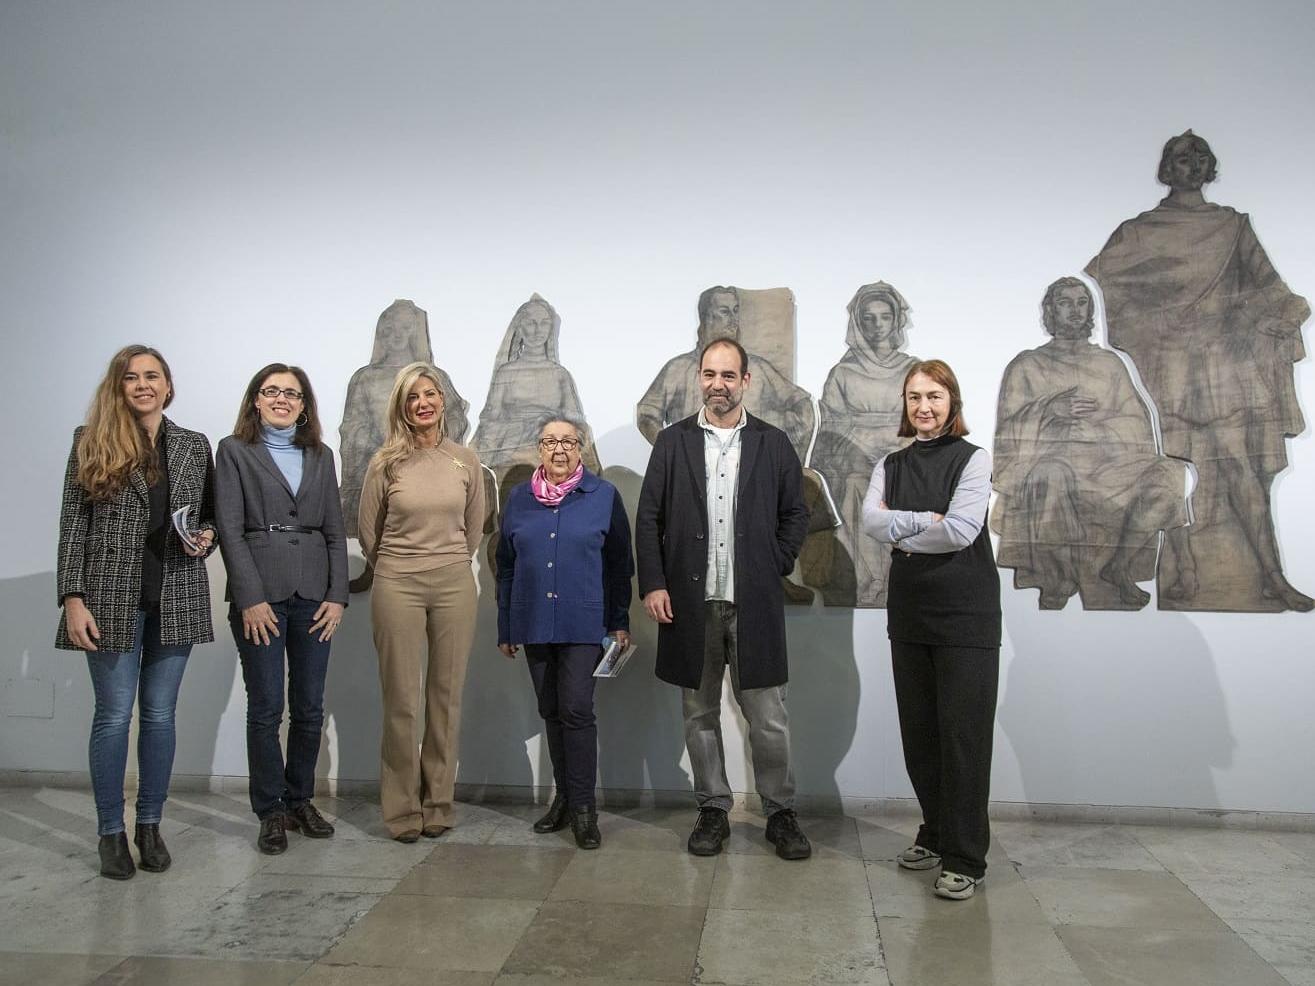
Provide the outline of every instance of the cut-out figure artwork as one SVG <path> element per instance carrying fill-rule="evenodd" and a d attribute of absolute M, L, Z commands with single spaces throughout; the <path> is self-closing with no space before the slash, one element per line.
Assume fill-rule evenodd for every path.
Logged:
<path fill-rule="evenodd" d="M 788 291 L 783 292 L 790 303 L 784 308 L 792 315 L 769 320 L 757 320 L 751 331 L 741 326 L 741 291 L 734 287 L 714 286 L 701 293 L 698 304 L 699 323 L 695 348 L 668 360 L 635 409 L 638 428 L 651 444 L 663 428 L 697 412 L 703 403 L 697 377 L 699 358 L 703 345 L 718 337 L 736 338 L 749 354 L 749 368 L 753 383 L 744 405 L 751 413 L 786 432 L 802 462 L 805 457 L 814 429 L 815 418 L 811 395 L 796 384 L 753 345 L 759 336 L 771 338 L 773 351 L 793 353 L 793 303 Z M 780 291 L 742 292 L 747 295 L 776 295 Z"/>
<path fill-rule="evenodd" d="M 1296 397 L 1293 364 L 1305 356 L 1300 327 L 1310 314 L 1308 303 L 1283 283 L 1258 240 L 1247 215 L 1204 200 L 1202 187 L 1216 177 L 1217 160 L 1206 142 L 1189 130 L 1164 145 L 1158 177 L 1171 191 L 1155 208 L 1121 224 L 1086 270 L 1103 291 L 1110 343 L 1132 358 L 1158 413 L 1164 452 L 1193 462 L 1197 473 L 1191 526 L 1169 532 L 1159 568 L 1159 606 L 1163 609 L 1241 611 L 1310 610 L 1315 603 L 1288 583 L 1282 569 L 1271 510 L 1270 485 L 1287 463 L 1286 439 L 1303 431 L 1304 423 Z"/>
<path fill-rule="evenodd" d="M 908 443 L 897 435 L 904 413 L 902 391 L 904 376 L 916 359 L 904 351 L 910 308 L 901 294 L 886 282 L 862 285 L 848 306 L 847 351 L 829 373 L 820 399 L 818 435 L 808 464 L 825 478 L 842 522 L 830 535 L 829 551 L 806 546 L 804 557 L 804 582 L 820 589 L 826 604 L 866 608 L 884 608 L 891 550 L 868 536 L 862 529 L 862 507 L 875 464 L 885 455 Z"/>
<path fill-rule="evenodd" d="M 411 301 L 398 299 L 382 312 L 377 323 L 370 363 L 358 369 L 349 380 L 340 429 L 340 454 L 342 471 L 340 490 L 347 535 L 357 537 L 357 516 L 362 485 L 370 459 L 382 443 L 386 434 L 387 403 L 398 370 L 415 361 L 433 362 L 426 312 Z M 447 435 L 460 445 L 468 430 L 468 402 L 460 397 L 447 374 L 443 372 L 443 379 L 438 381 L 445 395 L 444 423 Z"/>
<path fill-rule="evenodd" d="M 1041 609 L 1061 609 L 1076 592 L 1087 610 L 1135 610 L 1144 607 L 1151 597 L 1135 583 L 1154 578 L 1159 532 L 1187 523 L 1185 464 L 1158 453 L 1149 413 L 1120 357 L 1089 341 L 1095 323 L 1090 289 L 1078 278 L 1064 277 L 1049 286 L 1042 302 L 1042 321 L 1052 340 L 1016 356 L 1006 369 L 1000 391 L 996 423 L 993 484 L 999 495 L 991 512 L 991 528 L 1000 535 L 998 565 L 1015 569 L 1016 588 L 1039 588 Z"/>
<path fill-rule="evenodd" d="M 536 293 L 515 312 L 498 353 L 489 390 L 472 443 L 484 465 L 494 471 L 500 485 L 511 469 L 521 466 L 526 480 L 540 461 L 537 445 L 542 418 L 553 413 L 586 420 L 572 376 L 559 362 L 560 317 L 550 304 Z M 581 455 L 587 468 L 596 473 L 601 471 L 591 433 L 586 435 Z"/>

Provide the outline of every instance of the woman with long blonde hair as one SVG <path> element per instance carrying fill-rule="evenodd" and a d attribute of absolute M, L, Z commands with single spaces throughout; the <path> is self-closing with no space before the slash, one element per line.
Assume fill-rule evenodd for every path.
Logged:
<path fill-rule="evenodd" d="M 375 571 L 372 599 L 373 634 L 379 661 L 384 717 L 381 751 L 381 807 L 389 835 L 401 842 L 415 842 L 421 835 L 436 839 L 454 824 L 452 801 L 456 769 L 460 706 L 468 657 L 474 638 L 477 593 L 470 561 L 484 533 L 485 497 L 481 465 L 475 453 L 446 436 L 443 425 L 442 373 L 431 364 L 416 361 L 400 369 L 388 401 L 388 438 L 373 458 L 365 476 L 359 508 L 359 534 L 362 550 Z M 422 675 L 425 709 L 423 737 L 416 741 Z"/>
<path fill-rule="evenodd" d="M 172 862 L 159 831 L 175 750 L 174 712 L 181 680 L 192 645 L 212 641 L 209 589 L 204 560 L 215 544 L 211 449 L 204 435 L 178 427 L 162 414 L 174 397 L 172 373 L 160 352 L 142 345 L 128 345 L 114 355 L 97 389 L 85 424 L 75 431 L 63 488 L 57 570 L 57 592 L 62 611 L 56 646 L 85 652 L 96 699 L 89 746 L 90 771 L 97 810 L 101 875 L 126 880 L 136 873 L 124 826 L 124 780 L 134 699 L 139 705 L 138 780 L 135 839 L 142 869 L 160 873 Z M 171 514 L 186 508 L 188 540 L 173 530 Z"/>

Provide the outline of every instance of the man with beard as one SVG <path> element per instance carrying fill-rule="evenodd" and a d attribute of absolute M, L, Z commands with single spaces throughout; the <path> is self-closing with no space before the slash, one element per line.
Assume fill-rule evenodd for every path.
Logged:
<path fill-rule="evenodd" d="M 1189 130 L 1165 143 L 1157 177 L 1171 192 L 1155 208 L 1122 224 L 1086 269 L 1104 293 L 1111 345 L 1130 354 L 1158 411 L 1165 454 L 1192 461 L 1198 471 L 1191 526 L 1170 531 L 1160 566 L 1161 608 L 1246 611 L 1311 610 L 1315 602 L 1289 584 L 1283 574 L 1271 511 L 1270 484 L 1287 465 L 1286 440 L 1305 427 L 1296 396 L 1292 364 L 1304 357 L 1300 326 L 1311 314 L 1306 300 L 1290 291 L 1272 265 L 1245 214 L 1205 201 L 1202 188 L 1216 177 L 1217 161 L 1207 142 Z"/>
<path fill-rule="evenodd" d="M 738 288 L 718 285 L 707 289 L 700 296 L 698 304 L 699 326 L 696 347 L 669 360 L 642 397 L 636 409 L 637 426 L 648 441 L 654 442 L 661 429 L 696 412 L 702 403 L 698 372 L 700 351 L 714 338 L 725 338 L 738 341 L 740 337 L 740 302 Z M 749 400 L 753 414 L 785 430 L 801 461 L 812 438 L 815 419 L 811 397 L 806 390 L 796 385 L 766 359 L 753 355 L 756 392 Z"/>
<path fill-rule="evenodd" d="M 812 850 L 796 819 L 785 688 L 788 675 L 781 575 L 791 572 L 808 526 L 808 512 L 801 497 L 801 465 L 786 433 L 748 413 L 742 405 L 750 384 L 749 357 L 735 338 L 716 338 L 707 343 L 698 361 L 702 409 L 656 434 L 635 518 L 640 591 L 647 614 L 659 624 L 656 672 L 660 679 L 681 687 L 685 735 L 700 812 L 687 846 L 694 855 L 716 855 L 730 835 L 728 813 L 733 801 L 726 772 L 720 720 L 723 678 L 729 665 L 733 693 L 748 724 L 756 787 L 768 818 L 766 836 L 782 859 L 807 859 Z"/>
<path fill-rule="evenodd" d="M 1007 367 L 1000 390 L 995 441 L 993 483 L 999 495 L 990 519 L 1000 538 L 998 565 L 1015 569 L 1016 588 L 1039 588 L 1041 609 L 1060 609 L 1076 591 L 1087 609 L 1141 609 L 1150 598 L 1136 583 L 1154 577 L 1158 531 L 1186 523 L 1185 467 L 1157 453 L 1149 415 L 1119 357 L 1089 342 L 1094 323 L 1092 296 L 1084 282 L 1067 276 L 1049 285 L 1042 303 L 1043 325 L 1054 338 L 1043 346 L 1021 353 Z"/>

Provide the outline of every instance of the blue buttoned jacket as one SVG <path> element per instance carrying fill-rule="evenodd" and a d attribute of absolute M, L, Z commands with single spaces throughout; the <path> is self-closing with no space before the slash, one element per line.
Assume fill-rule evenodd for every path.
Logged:
<path fill-rule="evenodd" d="M 498 643 L 597 643 L 607 632 L 629 628 L 629 608 L 634 567 L 630 526 L 620 495 L 612 484 L 586 470 L 580 482 L 556 508 L 546 507 L 535 498 L 528 482 L 514 487 L 503 508 L 496 560 L 498 595 Z"/>

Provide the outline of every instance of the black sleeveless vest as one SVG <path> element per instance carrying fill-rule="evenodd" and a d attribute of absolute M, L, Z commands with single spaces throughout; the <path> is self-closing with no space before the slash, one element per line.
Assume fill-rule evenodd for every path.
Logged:
<path fill-rule="evenodd" d="M 998 648 L 1001 641 L 1000 583 L 985 522 L 973 543 L 958 551 L 935 554 L 909 554 L 893 548 L 887 603 L 889 638 L 900 642 L 939 645 Z M 916 441 L 885 458 L 885 502 L 891 510 L 946 512 L 965 466 L 978 448 L 959 437 L 943 436 L 929 441 Z"/>

